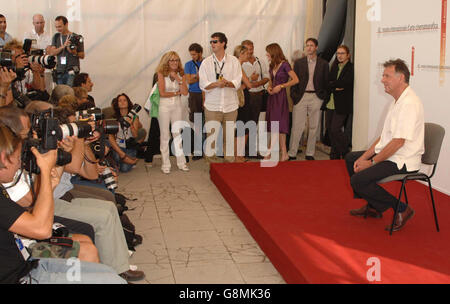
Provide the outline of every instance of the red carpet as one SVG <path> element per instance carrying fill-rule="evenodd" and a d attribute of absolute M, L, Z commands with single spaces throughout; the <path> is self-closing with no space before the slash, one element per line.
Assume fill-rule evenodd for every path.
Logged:
<path fill-rule="evenodd" d="M 349 215 L 349 210 L 363 206 L 364 201 L 354 199 L 345 167 L 344 161 L 314 161 L 312 162 L 285 162 L 273 168 L 261 168 L 259 163 L 231 164 L 212 164 L 210 175 L 214 183 L 285 280 L 289 283 L 368 283 L 367 274 L 374 264 L 367 263 L 369 258 L 379 258 L 381 281 L 376 283 L 394 284 L 425 283 L 450 283 L 450 197 L 434 190 L 440 228 L 440 233 L 436 229 L 428 189 L 420 183 L 410 182 L 407 187 L 410 204 L 416 211 L 416 215 L 402 230 L 390 236 L 383 228 L 391 223 L 393 212 L 388 210 L 381 219 L 370 219 L 356 218 Z M 391 183 L 384 187 L 397 196 L 400 187 L 399 183 Z"/>

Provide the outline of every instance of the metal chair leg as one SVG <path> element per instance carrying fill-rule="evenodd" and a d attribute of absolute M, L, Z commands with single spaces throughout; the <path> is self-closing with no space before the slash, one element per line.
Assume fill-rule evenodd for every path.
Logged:
<path fill-rule="evenodd" d="M 397 216 L 399 212 L 399 208 L 401 200 L 403 189 L 404 191 L 405 184 L 405 180 L 403 180 L 401 190 L 400 188 L 400 193 L 398 199 L 398 201 L 396 205 L 394 214 L 392 222 L 390 229 L 390 235 L 392 235 L 393 229 Z"/>
<path fill-rule="evenodd" d="M 440 231 L 438 223 L 437 213 L 436 211 L 434 198 L 431 184 L 431 180 L 429 178 L 427 179 L 429 186 L 429 187 L 432 203 L 433 209 L 435 220 L 436 227 L 438 232 Z"/>

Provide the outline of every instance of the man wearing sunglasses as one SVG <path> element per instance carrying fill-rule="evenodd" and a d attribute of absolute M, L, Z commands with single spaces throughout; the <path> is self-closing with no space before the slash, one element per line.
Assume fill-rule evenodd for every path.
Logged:
<path fill-rule="evenodd" d="M 234 137 L 229 136 L 231 140 L 227 140 L 227 131 L 234 133 L 234 124 L 236 121 L 239 104 L 237 90 L 241 86 L 242 72 L 242 68 L 237 58 L 233 56 L 226 54 L 227 40 L 225 34 L 219 32 L 212 34 L 210 43 L 213 54 L 205 59 L 200 67 L 199 76 L 201 90 L 205 92 L 205 99 L 204 108 L 206 124 L 206 129 L 208 137 L 206 142 L 205 155 L 207 162 L 213 162 L 218 159 L 213 155 L 216 154 L 215 143 L 218 137 L 219 123 L 222 127 L 223 133 L 223 148 L 224 158 L 226 162 L 234 162 Z"/>

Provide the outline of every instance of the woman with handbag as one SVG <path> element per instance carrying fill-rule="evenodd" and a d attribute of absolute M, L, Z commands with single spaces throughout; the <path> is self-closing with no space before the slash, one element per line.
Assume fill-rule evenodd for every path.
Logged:
<path fill-rule="evenodd" d="M 185 172 L 189 171 L 183 151 L 182 145 L 181 130 L 183 126 L 181 123 L 183 121 L 182 114 L 183 107 L 181 101 L 181 95 L 187 96 L 188 92 L 186 78 L 182 64 L 179 56 L 175 51 L 171 51 L 163 55 L 156 71 L 158 75 L 158 86 L 160 99 L 159 108 L 159 115 L 158 119 L 160 128 L 160 147 L 162 159 L 162 164 L 161 169 L 164 174 L 169 174 L 171 168 L 169 148 L 170 137 L 171 133 L 174 139 L 174 153 L 177 159 L 177 165 L 180 170 Z"/>

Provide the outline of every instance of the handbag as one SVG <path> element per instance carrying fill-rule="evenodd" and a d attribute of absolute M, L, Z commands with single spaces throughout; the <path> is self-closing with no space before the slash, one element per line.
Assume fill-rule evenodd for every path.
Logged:
<path fill-rule="evenodd" d="M 239 107 L 243 107 L 245 104 L 245 96 L 243 91 L 241 88 L 237 90 L 237 92 L 239 103 Z"/>
<path fill-rule="evenodd" d="M 149 113 L 150 117 L 155 117 L 156 119 L 159 115 L 159 108 L 160 96 L 158 87 L 157 83 L 155 83 L 144 106 L 144 109 Z"/>

